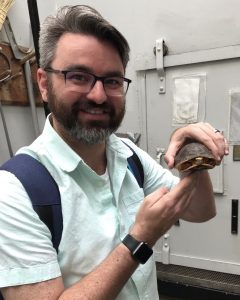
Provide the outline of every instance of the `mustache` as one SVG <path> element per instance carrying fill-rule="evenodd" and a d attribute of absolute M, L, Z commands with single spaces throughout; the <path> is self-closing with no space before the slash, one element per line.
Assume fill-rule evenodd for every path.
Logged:
<path fill-rule="evenodd" d="M 109 103 L 103 102 L 105 103 L 99 104 L 98 104 L 92 101 L 84 100 L 80 100 L 82 101 L 75 102 L 72 107 L 72 111 L 74 112 L 78 112 L 80 110 L 85 110 L 97 108 L 102 110 L 107 113 L 110 113 L 114 111 L 114 106 Z"/>

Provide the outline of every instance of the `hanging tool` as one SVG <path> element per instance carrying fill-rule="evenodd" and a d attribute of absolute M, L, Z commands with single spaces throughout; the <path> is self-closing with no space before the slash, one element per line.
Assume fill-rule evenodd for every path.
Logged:
<path fill-rule="evenodd" d="M 4 22 L 8 12 L 10 8 L 13 3 L 13 0 L 1 0 L 0 7 L 0 31 Z"/>
<path fill-rule="evenodd" d="M 30 68 L 29 63 L 30 58 L 32 58 L 35 54 L 35 53 L 31 51 L 25 52 L 20 49 L 16 42 L 12 28 L 9 20 L 7 16 L 4 23 L 4 28 L 14 55 L 15 59 L 20 60 L 20 62 L 23 66 L 24 68 L 24 72 L 26 80 L 27 87 L 28 97 L 30 104 L 32 116 L 33 123 L 34 127 L 35 135 L 37 137 L 39 136 L 40 132 L 38 121 L 37 113 L 34 95 L 32 77 Z"/>
<path fill-rule="evenodd" d="M 12 73 L 11 71 L 11 67 L 10 62 L 8 58 L 3 52 L 1 46 L 0 48 L 0 64 L 1 68 L 0 77 L 0 83 L 5 81 L 10 78 Z"/>

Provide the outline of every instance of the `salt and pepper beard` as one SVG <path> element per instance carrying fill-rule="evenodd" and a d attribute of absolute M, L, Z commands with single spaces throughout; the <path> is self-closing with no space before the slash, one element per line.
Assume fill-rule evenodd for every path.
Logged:
<path fill-rule="evenodd" d="M 56 119 L 72 137 L 87 144 L 91 145 L 98 144 L 104 141 L 114 132 L 118 129 L 122 121 L 125 114 L 125 99 L 120 99 L 122 106 L 117 114 L 115 107 L 110 103 L 105 102 L 102 104 L 97 104 L 93 101 L 88 100 L 83 98 L 73 104 L 72 107 L 66 107 L 61 100 L 57 98 L 50 79 L 48 82 L 48 105 L 50 110 Z M 92 121 L 87 124 L 83 124 L 80 119 L 79 121 L 78 115 L 79 109 L 85 108 L 83 109 L 91 108 L 101 108 L 104 110 L 106 110 L 109 115 L 109 121 L 108 123 L 100 121 Z"/>

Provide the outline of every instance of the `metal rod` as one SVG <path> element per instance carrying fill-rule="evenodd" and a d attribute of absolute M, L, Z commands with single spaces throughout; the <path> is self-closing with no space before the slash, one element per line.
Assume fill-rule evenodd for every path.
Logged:
<path fill-rule="evenodd" d="M 37 1 L 35 0 L 28 0 L 28 7 L 30 20 L 31 24 L 31 28 L 33 37 L 34 45 L 36 56 L 36 58 L 38 66 L 39 66 L 39 48 L 38 44 L 40 27 L 39 16 L 38 12 Z"/>
<path fill-rule="evenodd" d="M 1 100 L 0 101 L 0 112 L 2 120 L 2 122 L 3 126 L 6 139 L 8 148 L 8 150 L 11 158 L 13 156 L 13 152 L 9 136 L 7 128 L 6 121 L 5 119 L 3 110 Z"/>
<path fill-rule="evenodd" d="M 38 121 L 36 106 L 35 101 L 33 89 L 32 77 L 30 65 L 29 61 L 28 61 L 24 63 L 24 70 L 26 81 L 27 86 L 28 98 L 30 103 L 32 118 L 35 132 L 35 136 L 38 137 L 40 133 L 40 131 Z"/>

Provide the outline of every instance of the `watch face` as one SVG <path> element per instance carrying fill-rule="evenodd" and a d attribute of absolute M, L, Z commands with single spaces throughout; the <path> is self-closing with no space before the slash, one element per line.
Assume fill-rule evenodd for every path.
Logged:
<path fill-rule="evenodd" d="M 132 254 L 134 258 L 135 258 L 142 264 L 146 263 L 146 261 L 150 258 L 153 253 L 153 251 L 146 243 L 142 242 L 141 242 L 135 250 L 134 250 Z"/>

